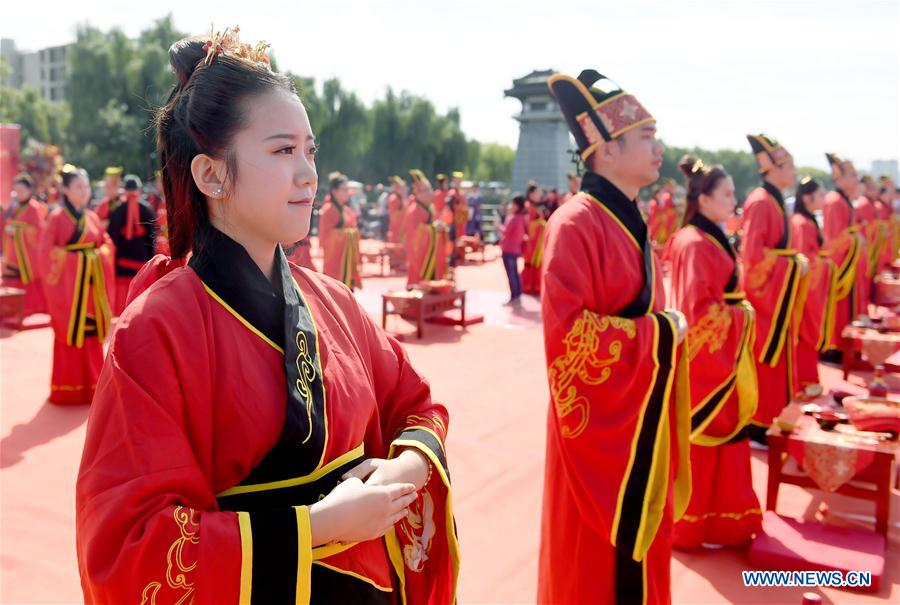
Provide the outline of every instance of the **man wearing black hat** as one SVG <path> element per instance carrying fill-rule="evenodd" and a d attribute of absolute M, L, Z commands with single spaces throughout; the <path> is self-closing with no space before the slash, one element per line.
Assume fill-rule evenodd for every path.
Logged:
<path fill-rule="evenodd" d="M 119 316 L 126 306 L 128 290 L 132 279 L 148 260 L 152 258 L 155 252 L 155 242 L 157 231 L 157 215 L 146 201 L 142 200 L 141 194 L 142 182 L 136 175 L 127 175 L 124 180 L 124 203 L 118 205 L 111 214 L 108 232 L 116 247 L 116 285 L 113 315 Z"/>
<path fill-rule="evenodd" d="M 656 138 L 655 120 L 634 96 L 615 87 L 599 87 L 603 75 L 587 69 L 577 79 L 561 74 L 552 75 L 547 82 L 568 124 L 587 170 L 581 182 L 581 190 L 550 217 L 545 236 L 542 313 L 551 402 L 549 417 L 538 591 L 539 603 L 654 603 L 670 601 L 671 523 L 683 514 L 690 496 L 689 451 L 690 411 L 687 359 L 681 364 L 681 343 L 687 327 L 682 313 L 665 309 L 662 280 L 636 200 L 640 188 L 658 180 L 663 148 Z"/>

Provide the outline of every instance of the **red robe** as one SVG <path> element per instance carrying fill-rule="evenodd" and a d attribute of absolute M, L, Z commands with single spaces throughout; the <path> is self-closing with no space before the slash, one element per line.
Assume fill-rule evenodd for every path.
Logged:
<path fill-rule="evenodd" d="M 691 500 L 684 515 L 674 528 L 673 543 L 680 548 L 696 548 L 705 542 L 735 546 L 746 545 L 761 526 L 761 509 L 752 484 L 749 443 L 744 428 L 752 418 L 758 403 L 757 379 L 753 352 L 755 329 L 752 308 L 738 290 L 738 278 L 734 252 L 721 229 L 699 213 L 671 240 L 673 305 L 685 314 L 690 328 L 687 340 L 690 371 L 692 419 L 691 450 L 692 483 Z"/>
<path fill-rule="evenodd" d="M 440 226 L 436 226 L 432 213 L 431 208 L 411 196 L 406 208 L 404 219 L 405 242 L 408 273 L 407 287 L 411 287 L 423 281 L 443 279 L 446 274 L 446 244 L 446 230 Z"/>
<path fill-rule="evenodd" d="M 538 585 L 538 603 L 664 603 L 669 601 L 672 521 L 681 517 L 690 495 L 689 443 L 690 421 L 687 363 L 679 363 L 681 351 L 674 322 L 663 313 L 664 293 L 661 276 L 636 205 L 605 179 L 589 171 L 582 182 L 583 192 L 559 208 L 548 220 L 545 238 L 542 310 L 550 399 Z"/>
<path fill-rule="evenodd" d="M 36 313 L 44 313 L 46 306 L 38 266 L 38 247 L 48 210 L 43 204 L 32 198 L 9 209 L 4 225 L 2 237 L 3 264 L 2 273 L 2 285 L 24 290 L 24 312 L 26 316 Z"/>
<path fill-rule="evenodd" d="M 814 218 L 795 212 L 791 217 L 791 239 L 794 249 L 809 259 L 809 269 L 806 287 L 798 301 L 796 313 L 799 318 L 799 329 L 796 340 L 796 359 L 797 375 L 800 389 L 820 383 L 818 372 L 818 363 L 819 353 L 825 350 L 831 340 L 834 317 L 837 272 L 834 263 L 825 256 L 821 249 L 823 239 L 819 228 Z"/>
<path fill-rule="evenodd" d="M 743 268 L 742 287 L 756 312 L 757 335 L 755 349 L 759 387 L 759 403 L 753 422 L 757 435 L 770 426 L 773 420 L 790 401 L 796 390 L 793 345 L 796 330 L 795 311 L 797 298 L 801 288 L 800 266 L 796 251 L 790 248 L 790 231 L 780 191 L 768 183 L 753 190 L 746 200 L 742 217 L 743 224 L 742 255 Z"/>
<path fill-rule="evenodd" d="M 40 261 L 47 304 L 54 333 L 53 363 L 49 401 L 59 404 L 86 404 L 91 402 L 103 362 L 102 343 L 109 328 L 114 282 L 114 247 L 98 216 L 91 209 L 84 209 L 79 213 L 66 201 L 49 215 L 41 239 L 38 257 Z"/>
<path fill-rule="evenodd" d="M 468 222 L 469 212 L 467 202 L 465 197 L 462 193 L 455 189 L 451 189 L 448 193 L 448 199 L 452 201 L 453 238 L 457 239 L 462 236 L 466 235 L 466 223 Z"/>
<path fill-rule="evenodd" d="M 341 205 L 332 200 L 324 203 L 319 219 L 319 244 L 323 251 L 323 272 L 327 275 L 342 282 L 351 289 L 361 288 L 359 243 L 360 239 L 356 213 L 347 205 Z"/>
<path fill-rule="evenodd" d="M 889 269 L 893 262 L 896 250 L 896 240 L 892 222 L 892 210 L 889 204 L 884 203 L 879 200 L 875 202 L 878 218 L 882 226 L 882 232 L 884 240 L 884 244 L 879 262 L 879 271 Z"/>
<path fill-rule="evenodd" d="M 854 219 L 865 239 L 866 263 L 865 277 L 858 280 L 862 300 L 866 302 L 865 310 L 860 313 L 868 315 L 867 303 L 870 299 L 871 295 L 872 282 L 878 270 L 878 266 L 885 242 L 879 218 L 878 210 L 871 199 L 863 195 L 858 198 L 855 205 Z"/>
<path fill-rule="evenodd" d="M 655 198 L 651 199 L 648 206 L 648 222 L 650 237 L 652 241 L 659 245 L 665 244 L 677 229 L 678 217 L 678 213 L 671 195 L 665 192 L 662 196 L 662 203 Z"/>
<path fill-rule="evenodd" d="M 317 271 L 312 259 L 311 250 L 311 245 L 309 236 L 284 249 L 287 259 L 296 265 L 313 271 Z"/>
<path fill-rule="evenodd" d="M 396 244 L 401 244 L 404 240 L 404 201 L 398 194 L 392 193 L 389 197 L 387 202 L 388 210 L 388 242 Z"/>
<path fill-rule="evenodd" d="M 543 262 L 543 253 L 544 245 L 543 238 L 546 222 L 539 212 L 532 212 L 529 216 L 529 221 L 527 227 L 527 239 L 524 246 L 523 255 L 525 261 L 521 276 L 522 292 L 528 294 L 541 295 L 541 273 Z"/>
<path fill-rule="evenodd" d="M 844 349 L 844 340 L 841 335 L 845 326 L 855 318 L 860 309 L 858 280 L 863 279 L 866 269 L 866 257 L 863 245 L 858 236 L 859 229 L 854 220 L 854 209 L 848 198 L 841 191 L 831 191 L 826 196 L 823 214 L 823 234 L 825 239 L 824 250 L 837 268 L 836 302 L 833 329 L 829 349 Z"/>
<path fill-rule="evenodd" d="M 104 225 L 108 224 L 108 222 L 112 214 L 115 210 L 123 201 L 121 195 L 114 198 L 104 197 L 98 203 L 94 211 L 101 220 Z"/>
<path fill-rule="evenodd" d="M 86 603 L 357 603 L 394 602 L 449 604 L 454 601 L 459 558 L 444 447 L 448 417 L 444 407 L 431 401 L 428 383 L 412 368 L 402 347 L 377 327 L 343 286 L 314 272 L 292 268 L 278 252 L 276 264 L 283 300 L 238 244 L 222 235 L 186 267 L 156 256 L 134 281 L 141 285 L 145 273 L 160 279 L 131 302 L 117 324 L 89 423 L 76 491 L 76 544 Z M 409 514 L 381 540 L 313 547 L 308 507 L 330 491 L 347 469 L 370 457 L 391 458 L 399 448 L 416 448 L 427 456 L 435 469 Z M 161 277 L 160 265 L 171 271 Z"/>

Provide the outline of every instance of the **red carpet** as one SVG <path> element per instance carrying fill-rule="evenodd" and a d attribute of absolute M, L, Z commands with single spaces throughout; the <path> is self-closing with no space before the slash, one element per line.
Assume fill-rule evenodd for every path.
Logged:
<path fill-rule="evenodd" d="M 508 296 L 505 276 L 495 248 L 487 253 L 492 262 L 462 267 L 457 275 L 460 286 L 469 290 L 469 311 L 485 316 L 485 323 L 462 328 L 426 324 L 424 339 L 406 338 L 405 345 L 415 365 L 430 379 L 435 399 L 445 403 L 452 414 L 448 447 L 462 555 L 460 603 L 531 603 L 535 600 L 546 416 L 548 398 L 538 300 L 526 296 L 520 309 L 501 306 Z M 74 482 L 84 436 L 88 408 L 59 408 L 44 403 L 48 391 L 52 334 L 46 327 L 0 337 L 0 530 L 0 603 L 78 603 L 81 599 L 74 549 Z M 676 603 L 781 603 L 799 605 L 804 589 L 744 588 L 739 571 L 752 568 L 744 551 L 721 550 L 677 553 L 673 560 L 673 598 Z M 828 523 L 871 528 L 872 505 L 783 485 L 779 499 L 779 514 L 814 519 L 821 501 L 829 504 Z M 825 603 L 879 603 L 900 601 L 898 586 L 898 510 L 900 498 L 895 490 L 892 503 L 891 538 L 888 545 L 887 566 L 879 593 L 869 595 L 830 589 L 817 590 Z M 404 285 L 404 276 L 366 278 L 358 300 L 380 321 L 380 292 Z M 765 455 L 754 452 L 753 467 L 755 489 L 764 501 L 766 474 Z M 415 327 L 392 317 L 388 328 L 408 335 Z M 831 380 L 839 374 L 829 369 Z"/>

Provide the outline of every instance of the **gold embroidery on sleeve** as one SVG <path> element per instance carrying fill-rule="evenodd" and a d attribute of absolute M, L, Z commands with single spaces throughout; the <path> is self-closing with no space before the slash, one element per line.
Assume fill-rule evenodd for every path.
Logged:
<path fill-rule="evenodd" d="M 702 349 L 704 345 L 708 346 L 709 353 L 714 353 L 723 347 L 728 338 L 732 320 L 731 313 L 726 305 L 717 302 L 711 304 L 707 312 L 696 325 L 690 328 L 688 338 L 689 358 L 692 362 Z"/>
<path fill-rule="evenodd" d="M 196 569 L 197 561 L 186 563 L 184 549 L 189 545 L 199 545 L 199 523 L 196 519 L 196 511 L 179 506 L 174 509 L 173 517 L 180 530 L 180 535 L 169 548 L 167 554 L 167 562 L 166 581 L 169 588 L 184 592 L 174 605 L 182 605 L 190 600 L 194 591 L 194 583 L 188 580 L 188 575 Z M 143 588 L 141 605 L 156 605 L 156 598 L 162 586 L 161 582 L 152 581 Z"/>
<path fill-rule="evenodd" d="M 764 253 L 764 257 L 760 262 L 753 265 L 747 273 L 747 283 L 750 289 L 759 292 L 767 282 L 776 262 L 776 256 L 767 250 Z"/>
<path fill-rule="evenodd" d="M 557 415 L 561 423 L 562 437 L 571 439 L 581 434 L 587 426 L 590 410 L 587 398 L 579 395 L 575 380 L 585 385 L 595 386 L 604 383 L 612 373 L 611 366 L 620 360 L 622 349 L 622 340 L 612 340 L 608 347 L 609 356 L 605 358 L 600 357 L 600 348 L 603 342 L 601 334 L 612 328 L 624 332 L 627 338 L 634 339 L 637 333 L 634 320 L 619 317 L 601 316 L 584 309 L 581 316 L 576 320 L 564 340 L 566 351 L 552 362 L 548 370 L 549 383 Z"/>

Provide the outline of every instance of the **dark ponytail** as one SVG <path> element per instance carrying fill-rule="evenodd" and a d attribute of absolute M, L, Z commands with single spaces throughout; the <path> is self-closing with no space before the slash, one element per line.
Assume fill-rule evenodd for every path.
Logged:
<path fill-rule="evenodd" d="M 806 176 L 801 179 L 796 189 L 795 196 L 794 212 L 806 217 L 816 223 L 814 215 L 807 207 L 804 200 L 804 196 L 813 194 L 822 187 L 821 183 L 812 177 Z"/>
<path fill-rule="evenodd" d="M 721 165 L 707 165 L 693 155 L 684 155 L 679 163 L 679 169 L 686 178 L 686 209 L 682 224 L 687 225 L 699 211 L 699 199 L 701 194 L 711 195 L 721 180 L 729 176 Z"/>
<path fill-rule="evenodd" d="M 199 154 L 225 159 L 228 170 L 226 186 L 231 187 L 237 177 L 235 156 L 228 149 L 235 134 L 246 125 L 246 101 L 251 97 L 274 89 L 298 94 L 290 77 L 272 72 L 266 62 L 255 62 L 226 53 L 218 54 L 208 61 L 206 40 L 194 36 L 174 43 L 169 50 L 169 60 L 177 78 L 177 83 L 164 106 L 158 109 L 155 116 L 158 153 L 169 225 L 169 242 L 173 258 L 182 258 L 193 249 L 202 247 L 202 235 L 209 221 L 206 199 L 193 180 L 190 162 Z"/>

